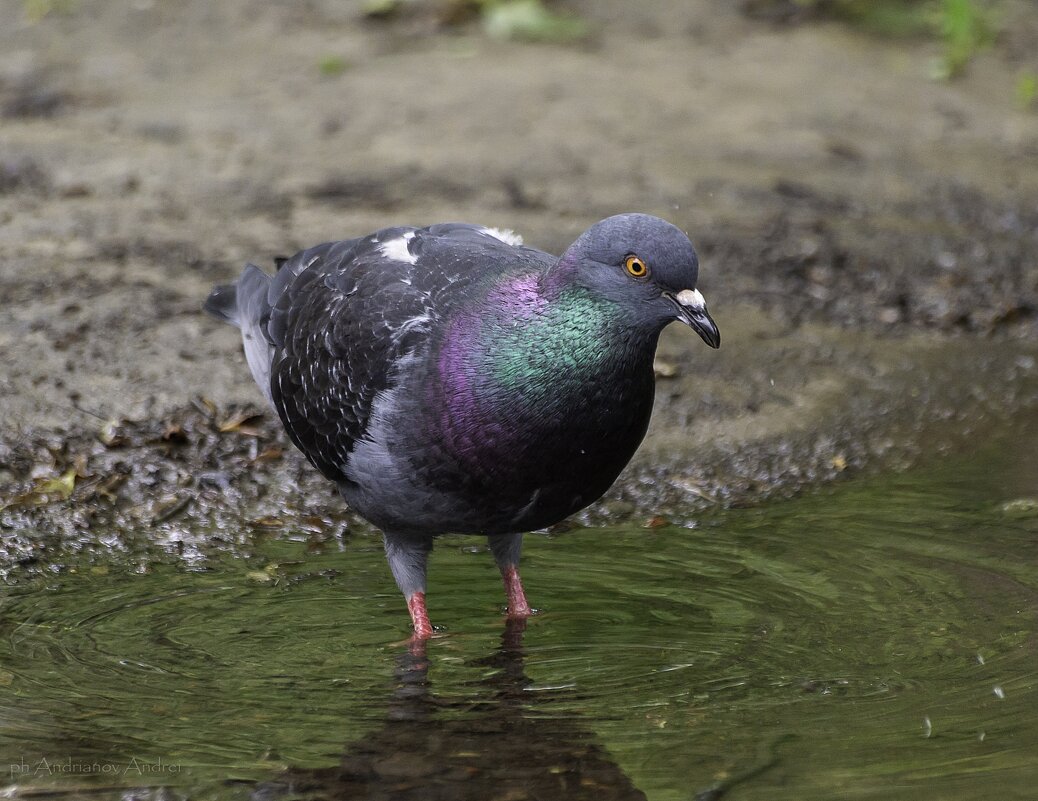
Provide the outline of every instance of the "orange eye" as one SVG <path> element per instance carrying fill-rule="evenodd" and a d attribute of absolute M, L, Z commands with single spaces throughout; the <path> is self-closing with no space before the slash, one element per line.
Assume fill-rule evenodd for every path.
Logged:
<path fill-rule="evenodd" d="M 630 255 L 625 258 L 624 264 L 625 268 L 630 275 L 637 278 L 645 277 L 648 273 L 648 268 L 644 261 L 635 255 Z"/>

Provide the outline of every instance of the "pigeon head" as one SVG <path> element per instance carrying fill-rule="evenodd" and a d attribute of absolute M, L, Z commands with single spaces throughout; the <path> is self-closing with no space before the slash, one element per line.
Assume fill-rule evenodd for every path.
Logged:
<path fill-rule="evenodd" d="M 678 320 L 692 328 L 714 349 L 720 346 L 719 330 L 707 311 L 703 296 L 696 288 L 698 276 L 698 257 L 686 234 L 670 223 L 650 215 L 630 213 L 606 218 L 585 231 L 559 260 L 576 283 L 613 301 L 638 325 L 658 331 L 671 321 Z"/>

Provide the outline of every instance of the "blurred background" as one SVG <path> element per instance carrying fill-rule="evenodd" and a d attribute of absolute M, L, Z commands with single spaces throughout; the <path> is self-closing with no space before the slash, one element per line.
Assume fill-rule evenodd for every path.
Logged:
<path fill-rule="evenodd" d="M 235 277 L 247 260 L 262 264 L 316 242 L 359 235 L 386 225 L 462 220 L 516 229 L 532 244 L 558 252 L 592 221 L 628 209 L 661 215 L 688 231 L 702 255 L 704 292 L 726 325 L 726 342 L 740 342 L 736 304 L 763 310 L 783 325 L 810 321 L 871 335 L 906 329 L 1034 337 L 1038 295 L 1035 231 L 1038 226 L 1038 15 L 1032 2 L 969 0 L 517 1 L 439 0 L 348 0 L 184 2 L 73 0 L 3 0 L 0 58 L 0 242 L 5 309 L 0 340 L 16 367 L 0 377 L 11 423 L 52 426 L 68 418 L 69 394 L 92 395 L 105 418 L 173 406 L 203 387 L 220 402 L 251 393 L 241 370 L 210 370 L 210 358 L 233 351 L 235 336 L 196 313 L 211 283 Z"/>
<path fill-rule="evenodd" d="M 693 798 L 1029 798 L 1035 789 L 1038 468 L 1038 6 L 1020 0 L 0 0 L 0 738 L 7 797 L 132 798 Z M 458 220 L 517 230 L 528 244 L 559 253 L 595 220 L 624 210 L 658 214 L 687 231 L 701 255 L 700 285 L 724 338 L 716 353 L 685 331 L 666 331 L 657 360 L 657 406 L 647 441 L 614 490 L 566 529 L 528 538 L 524 578 L 539 615 L 526 633 L 501 628 L 498 576 L 474 539 L 448 538 L 433 553 L 438 620 L 449 624 L 425 660 L 403 651 L 406 623 L 374 530 L 355 517 L 285 440 L 245 368 L 238 332 L 200 312 L 210 287 L 304 247 L 393 225 Z M 38 766 L 84 759 L 61 776 Z M 152 769 L 126 776 L 136 758 Z"/>

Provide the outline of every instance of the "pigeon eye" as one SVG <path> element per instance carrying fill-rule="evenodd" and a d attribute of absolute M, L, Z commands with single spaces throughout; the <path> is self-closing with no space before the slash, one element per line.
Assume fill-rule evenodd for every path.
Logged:
<path fill-rule="evenodd" d="M 642 259 L 635 255 L 628 255 L 624 261 L 624 265 L 627 272 L 632 276 L 638 278 L 644 278 L 648 273 L 648 267 Z"/>

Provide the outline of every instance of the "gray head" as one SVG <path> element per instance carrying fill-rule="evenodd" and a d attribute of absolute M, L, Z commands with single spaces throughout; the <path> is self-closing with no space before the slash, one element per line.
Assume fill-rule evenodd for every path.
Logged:
<path fill-rule="evenodd" d="M 693 328 L 712 348 L 720 347 L 720 333 L 707 311 L 704 299 L 696 288 L 698 276 L 698 257 L 686 234 L 673 225 L 657 217 L 643 214 L 629 213 L 607 218 L 595 224 L 581 235 L 560 259 L 560 265 L 565 265 L 575 272 L 574 281 L 615 301 L 642 325 L 659 330 L 672 320 L 678 320 Z"/>

